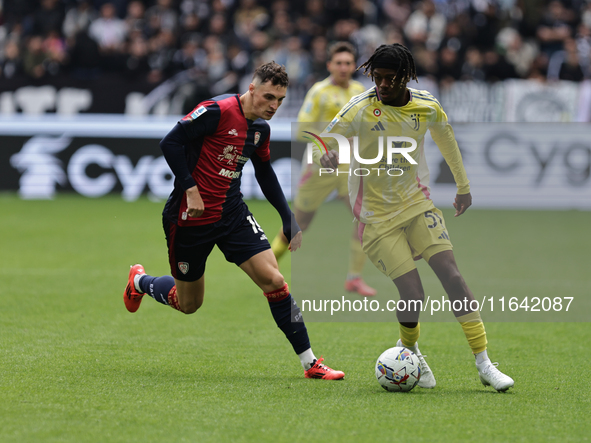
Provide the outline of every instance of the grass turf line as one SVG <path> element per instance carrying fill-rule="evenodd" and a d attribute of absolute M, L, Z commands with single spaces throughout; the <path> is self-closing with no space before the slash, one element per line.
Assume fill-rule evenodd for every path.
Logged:
<path fill-rule="evenodd" d="M 397 340 L 397 326 L 389 323 L 308 323 L 315 353 L 324 355 L 328 364 L 348 373 L 343 382 L 305 380 L 300 366 L 289 345 L 275 325 L 260 290 L 216 250 L 207 265 L 205 306 L 196 314 L 186 317 L 147 298 L 136 315 L 127 313 L 121 299 L 129 265 L 139 261 L 153 274 L 168 273 L 166 247 L 160 224 L 161 203 L 126 203 L 114 197 L 92 200 L 63 195 L 53 202 L 24 202 L 9 194 L 0 196 L 0 272 L 2 276 L 0 303 L 0 442 L 234 441 L 337 441 L 396 440 L 431 441 L 481 439 L 500 441 L 589 440 L 587 420 L 591 408 L 587 364 L 591 331 L 586 323 L 487 323 L 490 356 L 516 380 L 516 388 L 503 395 L 481 385 L 459 325 L 452 323 L 425 323 L 422 328 L 421 349 L 427 356 L 439 384 L 434 390 L 416 389 L 408 394 L 389 394 L 379 387 L 372 372 L 376 357 Z M 460 220 L 462 231 L 452 226 L 451 213 L 445 212 L 461 269 L 471 286 L 528 291 L 528 281 L 558 280 L 568 282 L 565 293 L 589 283 L 589 278 L 576 263 L 583 263 L 585 213 L 471 211 Z M 270 239 L 279 229 L 279 218 L 267 204 L 252 201 L 250 208 Z M 314 229 L 325 232 L 323 213 L 339 209 L 323 207 L 305 239 L 313 238 Z M 435 290 L 437 282 L 421 267 L 422 279 Z M 347 238 L 349 225 L 327 230 Z M 289 280 L 289 257 L 281 261 L 281 269 Z M 532 240 L 540 238 L 553 243 L 550 250 Z M 526 230 L 514 231 L 528 220 L 536 220 Z M 498 269 L 498 275 L 486 275 L 489 269 Z"/>

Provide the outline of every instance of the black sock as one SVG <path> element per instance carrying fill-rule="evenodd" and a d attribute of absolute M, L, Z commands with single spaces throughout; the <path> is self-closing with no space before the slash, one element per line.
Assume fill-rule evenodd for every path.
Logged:
<path fill-rule="evenodd" d="M 299 307 L 290 294 L 286 298 L 280 301 L 270 301 L 269 304 L 273 317 L 277 325 L 284 333 L 292 345 L 296 354 L 300 354 L 311 347 L 305 324 Z"/>

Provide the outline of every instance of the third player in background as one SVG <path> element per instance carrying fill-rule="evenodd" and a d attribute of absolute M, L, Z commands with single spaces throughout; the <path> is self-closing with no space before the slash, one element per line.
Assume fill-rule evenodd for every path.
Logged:
<path fill-rule="evenodd" d="M 365 86 L 351 78 L 356 69 L 356 56 L 354 47 L 349 42 L 339 42 L 332 45 L 329 50 L 327 66 L 330 76 L 324 80 L 314 84 L 307 94 L 298 115 L 298 123 L 323 123 L 329 122 L 351 98 L 365 91 Z M 308 228 L 316 212 L 325 200 L 336 190 L 338 198 L 351 210 L 348 197 L 347 174 L 339 174 L 319 176 L 317 164 L 306 164 L 307 155 L 304 155 L 302 173 L 299 183 L 297 195 L 294 201 L 295 218 L 303 232 Z M 344 286 L 347 291 L 357 293 L 363 296 L 374 296 L 377 291 L 364 282 L 361 275 L 366 259 L 357 234 L 358 225 L 356 221 L 352 226 L 350 241 L 349 268 Z M 273 251 L 278 260 L 288 248 L 288 242 L 281 230 L 271 244 Z M 348 169 L 348 165 L 340 165 L 345 173 Z"/>

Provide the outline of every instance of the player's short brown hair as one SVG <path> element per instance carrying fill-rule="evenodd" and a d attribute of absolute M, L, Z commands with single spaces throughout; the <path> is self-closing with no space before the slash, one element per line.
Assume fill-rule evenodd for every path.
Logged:
<path fill-rule="evenodd" d="M 253 77 L 253 82 L 256 84 L 262 84 L 268 81 L 271 81 L 273 85 L 277 85 L 285 87 L 288 87 L 289 83 L 289 78 L 284 66 L 280 65 L 273 61 L 262 65 L 255 70 Z"/>
<path fill-rule="evenodd" d="M 331 45 L 328 50 L 328 61 L 332 60 L 335 54 L 343 52 L 348 52 L 352 54 L 355 60 L 356 56 L 356 51 L 353 45 L 348 42 L 343 41 L 341 42 L 337 42 Z"/>

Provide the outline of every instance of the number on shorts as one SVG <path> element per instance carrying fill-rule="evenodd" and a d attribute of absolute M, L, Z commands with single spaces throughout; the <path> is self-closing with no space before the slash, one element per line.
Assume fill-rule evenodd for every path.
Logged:
<path fill-rule="evenodd" d="M 247 216 L 247 220 L 249 221 L 252 226 L 253 231 L 256 235 L 259 232 L 263 232 L 262 228 L 260 226 L 257 221 L 256 221 L 252 215 L 248 215 L 250 216 Z"/>
<path fill-rule="evenodd" d="M 426 211 L 424 214 L 425 217 L 431 219 L 433 223 L 428 225 L 428 228 L 433 229 L 431 228 L 435 228 L 438 225 L 437 220 L 438 218 L 440 225 L 441 223 L 442 228 L 444 228 L 442 219 L 438 214 L 431 211 Z"/>

